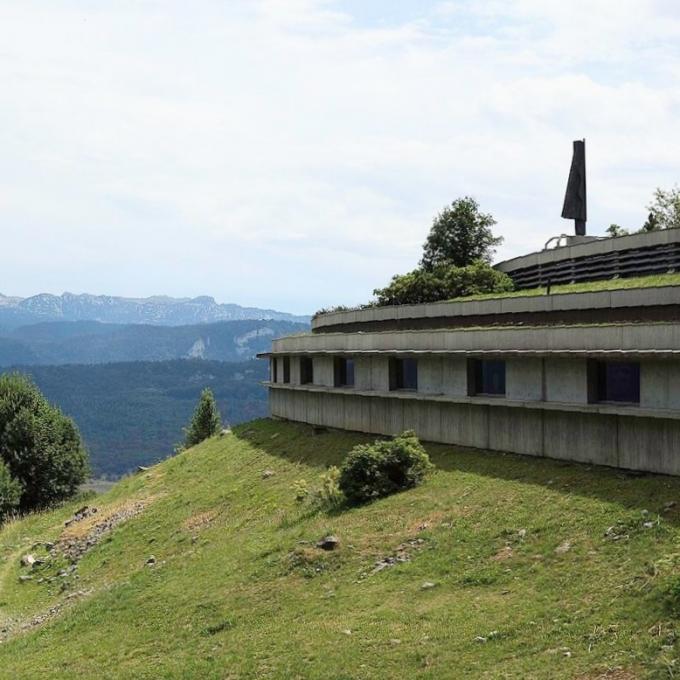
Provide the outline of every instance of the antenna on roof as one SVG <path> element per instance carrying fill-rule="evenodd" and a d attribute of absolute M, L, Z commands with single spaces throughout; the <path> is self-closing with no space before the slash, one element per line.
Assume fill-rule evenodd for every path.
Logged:
<path fill-rule="evenodd" d="M 586 202 L 586 175 L 585 152 L 585 139 L 573 141 L 573 156 L 566 191 L 562 213 L 562 218 L 575 220 L 575 235 L 580 236 L 586 236 L 587 207 Z"/>

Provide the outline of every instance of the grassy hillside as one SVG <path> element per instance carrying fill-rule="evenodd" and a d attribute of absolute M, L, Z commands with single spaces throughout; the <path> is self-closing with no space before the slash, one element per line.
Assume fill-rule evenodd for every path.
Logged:
<path fill-rule="evenodd" d="M 344 433 L 315 434 L 303 425 L 256 421 L 169 460 L 143 474 L 123 480 L 112 491 L 91 501 L 98 513 L 65 527 L 78 504 L 9 524 L 0 533 L 0 678 L 468 678 L 602 678 L 673 677 L 678 646 L 677 598 L 680 548 L 680 480 L 441 446 L 428 446 L 437 470 L 422 487 L 363 507 L 329 514 L 297 503 L 290 486 L 301 477 L 314 484 L 320 473 L 365 437 Z M 68 564 L 62 552 L 75 553 L 97 535 L 99 541 L 84 553 L 73 573 L 57 576 Z M 31 569 L 20 565 L 22 555 L 47 556 L 44 542 L 57 543 L 46 564 Z M 340 538 L 340 549 L 327 553 L 313 546 L 328 531 Z"/>

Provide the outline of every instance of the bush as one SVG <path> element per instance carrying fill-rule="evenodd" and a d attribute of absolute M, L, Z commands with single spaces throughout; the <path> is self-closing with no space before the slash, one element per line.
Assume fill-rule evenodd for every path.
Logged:
<path fill-rule="evenodd" d="M 321 484 L 319 488 L 314 491 L 315 498 L 319 506 L 323 508 L 332 508 L 341 504 L 343 500 L 343 495 L 339 485 L 340 471 L 337 466 L 330 466 L 326 472 L 321 474 L 319 479 Z"/>
<path fill-rule="evenodd" d="M 440 265 L 430 270 L 418 269 L 404 275 L 395 275 L 387 288 L 373 290 L 379 306 L 433 302 L 478 294 L 506 292 L 513 290 L 513 282 L 507 274 L 494 269 L 482 261 L 463 267 Z"/>
<path fill-rule="evenodd" d="M 0 459 L 0 523 L 8 515 L 17 508 L 20 502 L 22 490 L 21 484 L 11 476 L 9 469 L 4 462 Z"/>
<path fill-rule="evenodd" d="M 357 504 L 366 502 L 417 486 L 432 467 L 427 453 L 422 446 L 413 431 L 407 431 L 391 440 L 380 440 L 370 444 L 356 446 L 349 454 L 341 468 L 339 486 L 349 503 Z"/>
<path fill-rule="evenodd" d="M 195 410 L 191 421 L 186 431 L 185 448 L 189 448 L 219 433 L 222 428 L 222 423 L 219 411 L 217 407 L 213 393 L 209 388 L 205 388 L 202 392 L 197 406 Z"/>
<path fill-rule="evenodd" d="M 89 470 L 85 451 L 78 431 L 73 421 L 56 408 L 50 405 L 35 385 L 27 377 L 17 374 L 0 375 L 0 457 L 12 478 L 21 485 L 20 510 L 31 510 L 48 506 L 72 496 L 87 476 Z"/>

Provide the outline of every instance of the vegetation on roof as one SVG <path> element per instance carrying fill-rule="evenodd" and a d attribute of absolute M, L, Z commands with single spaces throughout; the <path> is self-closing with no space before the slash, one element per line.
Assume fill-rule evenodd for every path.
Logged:
<path fill-rule="evenodd" d="M 680 285 L 680 273 L 661 274 L 627 278 L 619 278 L 551 286 L 551 295 L 605 291 L 612 290 L 643 288 Z M 499 293 L 482 294 L 453 298 L 448 301 L 462 302 L 476 300 L 499 299 L 521 297 L 533 297 L 547 294 L 545 286 L 532 289 L 525 289 Z"/>

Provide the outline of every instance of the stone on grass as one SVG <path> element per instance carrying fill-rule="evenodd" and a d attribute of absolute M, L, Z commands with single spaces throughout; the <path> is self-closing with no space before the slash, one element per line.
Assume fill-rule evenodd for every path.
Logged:
<path fill-rule="evenodd" d="M 557 554 L 563 554 L 567 552 L 572 548 L 572 544 L 570 541 L 566 540 L 557 547 L 554 552 Z"/>
<path fill-rule="evenodd" d="M 147 559 L 145 564 L 148 566 L 153 566 L 156 564 L 156 560 L 155 556 L 152 555 Z"/>
<path fill-rule="evenodd" d="M 32 567 L 36 562 L 36 558 L 31 554 L 26 554 L 28 555 L 24 555 L 21 559 L 21 565 L 24 567 Z"/>
<path fill-rule="evenodd" d="M 333 535 L 327 535 L 321 539 L 316 543 L 316 547 L 326 551 L 330 551 L 334 550 L 338 548 L 340 543 L 339 539 Z"/>
<path fill-rule="evenodd" d="M 275 472 L 273 471 L 268 469 L 268 470 L 263 471 L 262 475 L 262 479 L 267 479 L 275 475 Z"/>
<path fill-rule="evenodd" d="M 424 582 L 423 582 L 421 586 L 421 590 L 426 590 L 431 589 L 436 587 L 436 585 L 434 582 L 426 581 Z"/>

